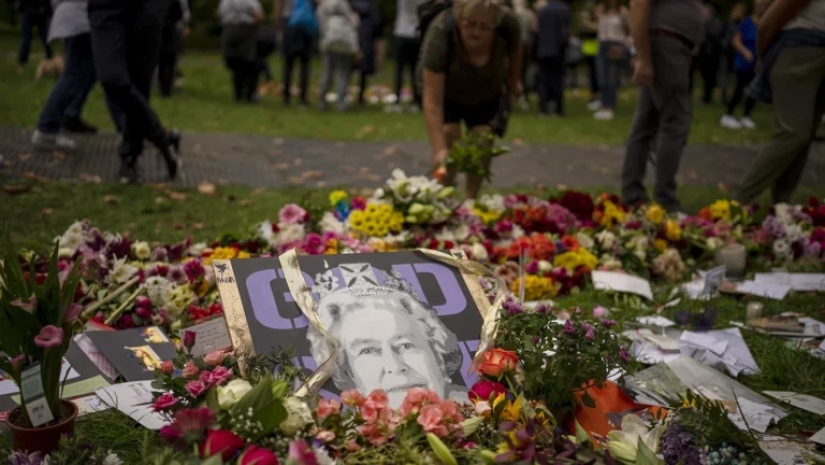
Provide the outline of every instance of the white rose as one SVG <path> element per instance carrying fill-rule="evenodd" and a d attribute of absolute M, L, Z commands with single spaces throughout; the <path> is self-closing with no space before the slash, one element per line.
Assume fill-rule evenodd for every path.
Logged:
<path fill-rule="evenodd" d="M 75 251 L 75 250 L 65 247 L 60 247 L 58 251 L 58 257 L 61 258 L 68 258 L 74 255 Z"/>
<path fill-rule="evenodd" d="M 511 236 L 512 238 L 516 239 L 525 235 L 524 229 L 522 228 L 518 225 L 513 225 Z"/>
<path fill-rule="evenodd" d="M 217 391 L 217 397 L 218 403 L 221 409 L 228 410 L 233 406 L 249 392 L 252 390 L 252 385 L 247 381 L 243 379 L 234 379 L 224 386 L 218 386 Z"/>
<path fill-rule="evenodd" d="M 801 227 L 797 224 L 787 225 L 785 229 L 785 234 L 788 241 L 792 243 L 797 241 L 802 238 L 803 232 Z"/>
<path fill-rule="evenodd" d="M 138 259 L 142 260 L 146 260 L 150 258 L 151 254 L 151 249 L 149 243 L 145 241 L 138 241 L 132 244 L 132 251 Z"/>
<path fill-rule="evenodd" d="M 552 263 L 546 260 L 540 260 L 538 263 L 538 267 L 539 271 L 544 272 L 548 272 L 552 271 L 554 267 Z"/>
<path fill-rule="evenodd" d="M 616 237 L 611 231 L 605 230 L 596 234 L 596 240 L 600 243 L 603 248 L 608 249 L 612 249 L 616 241 Z"/>
<path fill-rule="evenodd" d="M 593 248 L 594 242 L 592 238 L 588 235 L 582 232 L 578 232 L 575 237 L 580 245 L 584 248 L 589 250 Z"/>
<path fill-rule="evenodd" d="M 332 232 L 338 234 L 343 234 L 344 230 L 344 224 L 331 212 L 325 212 L 320 221 L 318 225 L 321 230 L 327 232 Z"/>
<path fill-rule="evenodd" d="M 197 257 L 201 255 L 209 246 L 204 242 L 200 242 L 191 245 L 187 250 L 189 256 Z M 271 233 L 271 227 L 270 229 L 270 235 Z"/>
<path fill-rule="evenodd" d="M 288 436 L 293 436 L 299 431 L 313 422 L 313 418 L 312 413 L 308 406 L 302 401 L 295 397 L 288 397 L 285 401 L 284 406 L 288 414 L 287 418 L 279 425 L 281 431 Z"/>
<path fill-rule="evenodd" d="M 289 225 L 283 225 L 278 234 L 276 241 L 277 245 L 288 244 L 298 241 L 303 240 L 305 236 L 305 229 L 303 224 L 291 224 Z"/>
<path fill-rule="evenodd" d="M 471 253 L 473 260 L 480 261 L 486 261 L 489 257 L 486 248 L 482 244 L 477 242 L 472 245 L 471 249 Z"/>
<path fill-rule="evenodd" d="M 102 463 L 102 465 L 121 465 L 124 463 L 114 452 L 110 451 L 108 451 L 108 453 L 104 459 Z"/>

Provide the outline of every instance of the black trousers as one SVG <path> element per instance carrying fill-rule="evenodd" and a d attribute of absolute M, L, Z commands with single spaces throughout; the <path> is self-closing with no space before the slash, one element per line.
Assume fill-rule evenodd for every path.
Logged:
<path fill-rule="evenodd" d="M 717 85 L 719 70 L 721 62 L 721 56 L 703 56 L 699 58 L 698 66 L 703 82 L 703 90 L 702 101 L 705 103 L 711 103 L 713 99 L 713 92 Z"/>
<path fill-rule="evenodd" d="M 560 57 L 542 58 L 538 60 L 540 80 L 539 87 L 539 108 L 542 113 L 548 114 L 548 103 L 553 100 L 557 105 L 556 110 L 559 115 L 564 115 L 564 85 L 566 66 L 563 52 Z"/>
<path fill-rule="evenodd" d="M 91 28 L 91 36 L 97 74 L 106 93 L 125 116 L 125 124 L 120 153 L 123 158 L 135 160 L 142 152 L 144 139 L 148 140 L 164 152 L 169 146 L 168 136 L 159 119 L 149 103 L 153 74 L 158 62 L 162 22 L 170 0 L 125 1 L 121 0 L 89 0 L 88 10 Z"/>
<path fill-rule="evenodd" d="M 234 96 L 237 101 L 252 101 L 257 89 L 258 78 L 260 73 L 260 62 L 256 60 L 252 61 L 236 57 L 225 57 L 226 64 L 232 73 Z"/>
<path fill-rule="evenodd" d="M 736 71 L 736 86 L 732 97 L 728 105 L 727 112 L 730 115 L 734 115 L 735 110 L 745 96 L 745 91 L 755 77 L 755 73 L 752 71 Z M 749 117 L 756 103 L 752 97 L 748 96 L 745 99 L 745 104 L 743 116 L 745 117 Z"/>
<path fill-rule="evenodd" d="M 20 65 L 24 65 L 28 62 L 31 44 L 33 37 L 33 28 L 37 28 L 39 37 L 42 42 L 45 49 L 46 58 L 51 59 L 53 55 L 52 49 L 47 39 L 49 30 L 50 17 L 45 14 L 24 14 L 22 16 L 22 33 L 17 60 Z"/>
<path fill-rule="evenodd" d="M 395 62 L 394 87 L 395 95 L 399 97 L 399 104 L 403 85 L 405 68 L 408 68 L 410 81 L 413 91 L 415 104 L 421 105 L 421 96 L 418 88 L 415 84 L 415 72 L 420 46 L 420 42 L 418 39 L 401 37 L 395 36 Z"/>
<path fill-rule="evenodd" d="M 173 91 L 176 69 L 183 39 L 182 34 L 174 25 L 166 25 L 163 30 L 161 37 L 161 45 L 158 66 L 158 78 L 160 94 L 164 97 L 170 97 Z"/>

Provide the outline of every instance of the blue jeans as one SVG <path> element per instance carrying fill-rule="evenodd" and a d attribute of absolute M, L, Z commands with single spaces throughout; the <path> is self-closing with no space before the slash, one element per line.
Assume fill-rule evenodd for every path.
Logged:
<path fill-rule="evenodd" d="M 64 39 L 65 66 L 63 71 L 51 92 L 41 113 L 38 124 L 38 130 L 47 134 L 56 134 L 60 128 L 60 123 L 70 105 L 74 102 L 75 107 L 74 111 L 79 112 L 96 80 L 96 76 L 94 68 L 94 58 L 91 46 L 90 34 L 87 33 Z"/>
<path fill-rule="evenodd" d="M 44 46 L 47 59 L 51 59 L 53 54 L 51 47 L 48 42 L 48 36 L 50 19 L 48 15 L 30 14 L 23 14 L 21 28 L 22 35 L 17 58 L 19 64 L 24 65 L 28 62 L 30 49 L 33 36 L 33 28 L 37 27 L 39 36 Z"/>
<path fill-rule="evenodd" d="M 626 63 L 626 59 L 618 60 L 609 58 L 608 53 L 608 49 L 612 47 L 625 47 L 621 42 L 605 41 L 599 43 L 599 50 L 596 61 L 601 104 L 605 108 L 615 108 L 617 100 L 617 95 L 620 84 L 622 70 Z"/>

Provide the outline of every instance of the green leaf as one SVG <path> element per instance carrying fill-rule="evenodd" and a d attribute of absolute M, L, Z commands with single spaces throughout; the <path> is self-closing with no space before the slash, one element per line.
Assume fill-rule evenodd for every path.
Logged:
<path fill-rule="evenodd" d="M 210 408 L 214 412 L 219 411 L 220 407 L 218 401 L 217 392 L 217 388 L 213 388 L 208 391 L 204 400 L 206 406 Z"/>
<path fill-rule="evenodd" d="M 576 435 L 575 436 L 576 440 L 576 444 L 583 444 L 590 441 L 590 437 L 577 420 L 576 419 L 575 424 Z"/>
<path fill-rule="evenodd" d="M 249 392 L 232 407 L 232 415 L 235 416 L 247 415 L 249 411 L 253 412 L 252 421 L 257 421 L 261 423 L 262 429 L 261 437 L 272 432 L 287 417 L 287 413 L 281 401 L 273 396 L 272 389 L 272 377 L 268 374 Z M 260 438 L 253 438 L 254 441 Z"/>
<path fill-rule="evenodd" d="M 636 465 L 659 465 L 660 463 L 655 454 L 644 442 L 641 438 L 639 438 L 637 448 L 638 449 L 637 456 Z"/>

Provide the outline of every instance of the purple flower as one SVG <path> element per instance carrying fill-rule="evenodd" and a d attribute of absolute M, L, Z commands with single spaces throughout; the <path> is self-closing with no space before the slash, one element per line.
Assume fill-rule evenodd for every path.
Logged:
<path fill-rule="evenodd" d="M 194 259 L 187 262 L 184 266 L 184 270 L 187 277 L 190 283 L 194 283 L 197 279 L 205 274 L 204 268 L 199 260 Z"/>
<path fill-rule="evenodd" d="M 190 350 L 195 345 L 197 333 L 193 331 L 185 331 L 184 333 L 183 346 Z"/>
<path fill-rule="evenodd" d="M 593 326 L 589 324 L 583 322 L 582 326 L 583 330 L 585 333 L 585 338 L 592 341 L 594 339 L 595 335 L 595 331 Z"/>
<path fill-rule="evenodd" d="M 511 295 L 505 301 L 502 306 L 508 313 L 511 316 L 525 312 L 523 306 L 515 299 Z"/>
<path fill-rule="evenodd" d="M 621 360 L 626 363 L 630 362 L 631 358 L 628 351 L 627 351 L 626 347 L 621 347 L 618 354 L 620 359 Z"/>
<path fill-rule="evenodd" d="M 109 243 L 106 249 L 105 255 L 110 258 L 118 258 L 116 259 L 127 257 L 130 255 L 132 242 L 127 238 L 122 238 L 122 239 L 113 241 Z"/>
<path fill-rule="evenodd" d="M 617 321 L 609 319 L 602 319 L 601 322 L 602 325 L 609 328 L 615 326 L 617 323 Z"/>
<path fill-rule="evenodd" d="M 41 465 L 44 463 L 42 458 L 40 452 L 36 452 L 27 455 L 25 452 L 15 451 L 9 457 L 9 461 L 10 465 Z"/>
<path fill-rule="evenodd" d="M 185 271 L 183 266 L 178 266 L 174 265 L 169 267 L 166 277 L 174 283 L 181 285 L 190 283 L 190 279 L 188 275 Z"/>
<path fill-rule="evenodd" d="M 662 436 L 661 442 L 665 465 L 674 465 L 678 464 L 687 465 L 700 465 L 703 463 L 702 458 L 702 453 L 696 444 L 695 436 L 691 433 L 683 428 L 681 424 L 676 421 L 672 421 Z"/>
<path fill-rule="evenodd" d="M 548 314 L 552 311 L 550 307 L 545 304 L 542 303 L 537 306 L 536 311 L 537 313 L 542 314 Z"/>
<path fill-rule="evenodd" d="M 11 305 L 19 308 L 29 313 L 33 313 L 36 308 L 37 302 L 36 296 L 33 292 L 30 297 L 24 302 L 22 298 L 18 298 L 10 302 Z"/>
<path fill-rule="evenodd" d="M 161 247 L 156 247 L 151 253 L 150 257 L 150 261 L 157 262 L 168 262 L 168 252 L 165 248 Z"/>
<path fill-rule="evenodd" d="M 539 270 L 539 266 L 538 261 L 530 261 L 525 267 L 525 272 L 529 274 L 538 274 Z"/>
<path fill-rule="evenodd" d="M 569 320 L 567 320 L 564 325 L 564 332 L 567 334 L 573 334 L 576 332 L 576 328 L 574 324 Z"/>
<path fill-rule="evenodd" d="M 62 344 L 64 340 L 64 333 L 63 329 L 52 325 L 47 325 L 41 329 L 40 333 L 34 339 L 35 345 L 42 348 L 46 349 L 58 346 Z"/>

